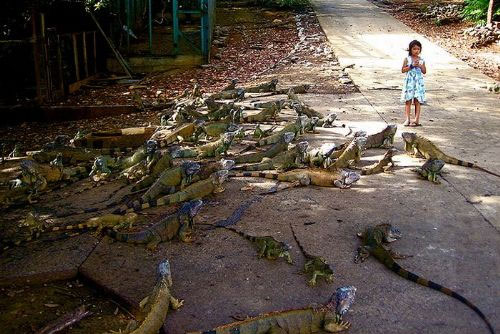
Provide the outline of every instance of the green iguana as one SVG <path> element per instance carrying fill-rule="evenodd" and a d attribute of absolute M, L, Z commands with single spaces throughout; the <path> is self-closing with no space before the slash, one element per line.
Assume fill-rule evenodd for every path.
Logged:
<path fill-rule="evenodd" d="M 277 143 L 281 138 L 282 134 L 287 133 L 285 132 L 290 132 L 294 133 L 295 138 L 300 134 L 304 134 L 305 118 L 298 117 L 295 122 L 290 122 L 285 125 L 282 129 L 271 135 L 267 137 L 260 139 L 254 146 L 263 146 Z"/>
<path fill-rule="evenodd" d="M 244 88 L 236 88 L 232 90 L 223 91 L 210 95 L 209 99 L 212 100 L 225 100 L 232 99 L 235 101 L 239 101 L 244 99 L 246 91 Z"/>
<path fill-rule="evenodd" d="M 392 125 L 388 125 L 380 132 L 367 136 L 365 131 L 359 131 L 354 134 L 354 137 L 366 137 L 366 144 L 364 145 L 364 149 L 377 148 L 390 148 L 394 142 L 394 138 L 397 130 L 397 125 L 393 124 Z"/>
<path fill-rule="evenodd" d="M 150 186 L 155 182 L 162 173 L 172 167 L 172 158 L 168 152 L 163 152 L 158 159 L 148 165 L 147 168 L 149 172 L 148 175 L 143 178 L 134 185 L 130 191 L 135 192 Z"/>
<path fill-rule="evenodd" d="M 416 133 L 404 132 L 403 131 L 402 136 L 405 143 L 405 151 L 416 156 L 422 156 L 428 159 L 434 160 L 438 159 L 444 161 L 445 163 L 467 167 L 477 169 L 499 177 L 500 177 L 500 174 L 495 173 L 477 165 L 473 163 L 462 161 L 447 155 L 444 153 L 434 144 L 428 139 L 418 135 Z"/>
<path fill-rule="evenodd" d="M 158 277 L 157 282 L 151 294 L 140 302 L 141 309 L 146 315 L 139 327 L 135 328 L 136 324 L 133 322 L 127 326 L 124 332 L 120 330 L 119 334 L 157 334 L 163 326 L 169 309 L 178 310 L 183 304 L 183 300 L 179 300 L 173 297 L 170 290 L 172 286 L 171 270 L 169 261 L 164 259 L 158 266 Z"/>
<path fill-rule="evenodd" d="M 177 237 L 184 242 L 190 242 L 193 240 L 192 236 L 192 232 L 194 224 L 193 220 L 201 208 L 203 203 L 201 200 L 197 199 L 183 204 L 177 213 L 169 215 L 156 222 L 151 226 L 139 232 L 121 232 L 113 230 L 108 230 L 107 232 L 109 236 L 118 241 L 139 244 L 147 244 L 147 248 L 153 250 L 156 248 L 159 243 L 168 241 Z"/>
<path fill-rule="evenodd" d="M 294 238 L 306 260 L 304 267 L 304 273 L 309 277 L 308 284 L 311 286 L 315 286 L 317 282 L 317 278 L 323 277 L 327 283 L 332 283 L 334 279 L 334 275 L 332 270 L 329 265 L 323 257 L 311 255 L 305 250 L 299 241 L 292 224 L 290 222 L 290 226 Z"/>
<path fill-rule="evenodd" d="M 264 122 L 269 120 L 270 119 L 276 119 L 281 110 L 282 105 L 281 102 L 276 102 L 255 114 L 249 115 L 243 118 L 243 121 L 248 123 L 259 122 Z"/>
<path fill-rule="evenodd" d="M 263 83 L 258 85 L 245 88 L 246 93 L 258 93 L 275 92 L 278 81 L 278 79 L 272 79 L 271 81 Z"/>
<path fill-rule="evenodd" d="M 337 148 L 334 143 L 324 143 L 321 147 L 313 149 L 306 153 L 305 161 L 310 167 L 314 167 L 327 168 L 331 163 L 331 159 L 330 157 Z"/>
<path fill-rule="evenodd" d="M 355 259 L 356 263 L 364 261 L 371 255 L 372 255 L 389 269 L 404 278 L 421 285 L 443 293 L 456 299 L 468 306 L 481 317 L 488 327 L 491 333 L 494 334 L 494 330 L 485 316 L 477 307 L 464 297 L 449 289 L 434 282 L 428 280 L 406 270 L 396 263 L 394 259 L 408 257 L 394 252 L 387 245 L 401 238 L 401 232 L 396 228 L 389 224 L 380 224 L 376 226 L 367 228 L 364 232 L 358 234 L 362 241 L 361 245 L 358 249 L 358 253 Z"/>
<path fill-rule="evenodd" d="M 115 129 L 104 131 L 94 131 L 82 136 L 81 135 L 76 138 L 74 138 L 72 142 L 75 147 L 84 147 L 93 149 L 110 148 L 132 148 L 141 146 L 145 141 L 149 139 L 156 129 L 156 127 L 134 127 L 136 128 Z"/>
<path fill-rule="evenodd" d="M 292 92 L 295 94 L 304 94 L 308 92 L 311 86 L 312 85 L 306 84 L 301 84 L 295 86 L 278 90 L 275 91 L 276 94 L 286 94 L 291 91 Z"/>
<path fill-rule="evenodd" d="M 228 175 L 231 177 L 258 177 L 276 180 L 284 182 L 292 182 L 296 186 L 301 186 L 314 185 L 324 187 L 338 187 L 342 189 L 349 188 L 354 183 L 358 181 L 360 177 L 359 173 L 351 171 L 332 172 L 322 169 L 298 169 L 282 173 L 248 172 L 240 172 L 242 173 L 233 172 Z"/>
<path fill-rule="evenodd" d="M 305 126 L 304 127 L 304 132 L 316 133 L 316 127 L 318 126 L 320 119 L 317 117 L 314 116 L 309 119 L 308 117 L 308 119 Z"/>
<path fill-rule="evenodd" d="M 319 117 L 317 118 L 322 119 L 324 118 L 323 114 L 320 113 L 310 107 L 299 99 L 293 91 L 289 90 L 287 94 L 288 94 L 288 98 L 292 101 L 290 101 L 291 108 L 299 115 L 297 116 L 306 115 L 311 118 L 312 117 Z"/>
<path fill-rule="evenodd" d="M 281 134 L 281 139 L 267 150 L 265 151 L 236 156 L 234 160 L 236 164 L 249 163 L 253 163 L 262 161 L 262 159 L 267 158 L 272 158 L 279 154 L 279 153 L 287 151 L 289 144 L 294 138 L 294 133 L 290 132 L 285 133 Z"/>
<path fill-rule="evenodd" d="M 276 128 L 276 126 L 272 126 L 272 127 L 266 130 L 262 130 L 259 123 L 257 125 L 254 131 L 253 136 L 255 138 L 260 139 L 264 137 L 269 136 Z"/>
<path fill-rule="evenodd" d="M 228 132 L 223 134 L 220 139 L 192 149 L 179 149 L 172 152 L 171 154 L 173 158 L 198 158 L 215 157 L 217 158 L 224 154 L 226 154 L 234 139 L 235 133 Z"/>
<path fill-rule="evenodd" d="M 227 91 L 234 90 L 236 87 L 237 82 L 238 84 L 238 80 L 236 79 L 231 79 L 231 80 L 230 84 L 222 89 L 222 91 Z"/>
<path fill-rule="evenodd" d="M 355 163 L 359 162 L 361 158 L 363 148 L 366 141 L 366 137 L 355 137 L 349 145 L 345 149 L 343 152 L 328 168 L 331 171 L 352 166 Z"/>
<path fill-rule="evenodd" d="M 244 165 L 234 168 L 238 170 L 253 171 L 257 171 L 270 170 L 275 169 L 281 171 L 286 171 L 292 169 L 299 168 L 303 167 L 306 162 L 306 157 L 308 145 L 307 141 L 297 143 L 292 149 L 280 153 L 272 158 L 264 158 L 261 163 Z"/>
<path fill-rule="evenodd" d="M 369 175 L 376 174 L 388 171 L 391 168 L 395 166 L 394 162 L 392 158 L 397 153 L 397 149 L 391 148 L 384 154 L 383 158 L 376 163 L 372 165 L 362 168 L 361 169 L 361 175 Z"/>
<path fill-rule="evenodd" d="M 333 113 L 330 113 L 323 119 L 318 122 L 318 126 L 320 126 L 324 128 L 330 128 L 335 127 L 334 122 L 337 118 L 337 114 Z"/>
<path fill-rule="evenodd" d="M 441 175 L 441 171 L 445 164 L 446 163 L 442 160 L 437 159 L 433 160 L 430 159 L 425 162 L 420 168 L 415 168 L 414 171 L 418 173 L 421 178 L 426 179 L 436 184 L 440 184 L 440 182 L 437 175 Z"/>
<path fill-rule="evenodd" d="M 198 130 L 194 134 L 196 140 L 201 134 L 205 134 L 208 137 L 219 137 L 223 134 L 227 132 L 234 132 L 239 130 L 239 128 L 236 124 L 229 122 L 209 122 L 211 123 L 206 123 L 199 126 Z"/>
<path fill-rule="evenodd" d="M 13 150 L 8 154 L 8 158 L 12 158 L 21 157 L 25 155 L 22 151 L 22 147 L 20 143 L 15 143 Z"/>
<path fill-rule="evenodd" d="M 209 111 L 208 115 L 208 119 L 213 121 L 217 121 L 223 118 L 225 118 L 231 114 L 231 111 L 237 109 L 237 108 L 233 102 L 226 103 L 222 103 L 216 102 L 210 99 L 206 99 L 205 102 Z"/>
<path fill-rule="evenodd" d="M 228 174 L 228 170 L 222 170 L 212 174 L 209 179 L 199 181 L 190 185 L 183 189 L 173 194 L 164 196 L 152 201 L 146 203 L 142 203 L 140 207 L 127 209 L 126 212 L 140 211 L 151 207 L 162 206 L 203 198 L 213 193 L 218 193 L 224 191 L 224 189 L 222 185 L 227 178 Z M 122 208 L 118 208 L 114 213 L 120 214 L 124 212 Z"/>
<path fill-rule="evenodd" d="M 186 334 L 289 334 L 310 334 L 319 333 L 322 331 L 333 333 L 341 332 L 349 329 L 350 323 L 342 320 L 345 315 L 353 303 L 356 290 L 353 286 L 339 287 L 327 303 L 318 307 L 310 307 L 298 309 L 271 312 L 241 321 L 236 322 L 220 326 L 208 331 L 189 332 Z"/>
<path fill-rule="evenodd" d="M 290 248 L 285 242 L 281 242 L 277 240 L 271 236 L 254 236 L 250 235 L 238 230 L 231 227 L 225 226 L 224 228 L 232 231 L 238 234 L 251 242 L 257 247 L 258 251 L 258 258 L 265 258 L 269 260 L 274 260 L 284 257 L 287 263 L 292 264 L 292 260 L 289 252 Z"/>

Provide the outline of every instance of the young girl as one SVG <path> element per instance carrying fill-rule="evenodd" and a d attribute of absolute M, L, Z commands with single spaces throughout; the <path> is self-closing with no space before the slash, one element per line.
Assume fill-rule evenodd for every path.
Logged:
<path fill-rule="evenodd" d="M 402 73 L 406 73 L 401 98 L 401 100 L 405 102 L 405 110 L 406 120 L 403 125 L 406 126 L 419 126 L 421 125 L 419 121 L 420 116 L 421 104 L 425 103 L 425 89 L 423 76 L 426 72 L 425 60 L 419 56 L 422 49 L 421 43 L 414 39 L 409 45 L 409 56 L 404 59 L 402 69 Z M 415 119 L 412 123 L 410 119 L 411 106 L 412 100 L 415 106 Z"/>

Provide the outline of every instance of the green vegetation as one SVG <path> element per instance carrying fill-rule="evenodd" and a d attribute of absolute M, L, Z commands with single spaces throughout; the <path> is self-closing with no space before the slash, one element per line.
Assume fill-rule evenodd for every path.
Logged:
<path fill-rule="evenodd" d="M 259 4 L 270 7 L 289 8 L 299 8 L 304 7 L 309 5 L 309 0 L 258 0 Z"/>
<path fill-rule="evenodd" d="M 485 24 L 488 10 L 489 0 L 466 0 L 465 3 L 466 5 L 462 13 L 463 18 L 480 24 Z M 493 11 L 493 19 L 496 16 L 500 16 L 500 9 L 497 3 Z"/>

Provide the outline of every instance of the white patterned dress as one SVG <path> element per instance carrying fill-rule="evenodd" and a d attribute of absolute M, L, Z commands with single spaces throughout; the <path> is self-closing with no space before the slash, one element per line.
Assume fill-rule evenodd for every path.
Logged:
<path fill-rule="evenodd" d="M 424 80 L 422 72 L 420 68 L 414 68 L 407 72 L 404 81 L 403 88 L 401 96 L 401 101 L 404 102 L 415 99 L 416 98 L 423 105 L 426 101 Z M 408 65 L 412 64 L 412 60 L 411 56 L 407 56 L 407 63 Z M 424 58 L 420 58 L 420 64 L 425 64 Z"/>

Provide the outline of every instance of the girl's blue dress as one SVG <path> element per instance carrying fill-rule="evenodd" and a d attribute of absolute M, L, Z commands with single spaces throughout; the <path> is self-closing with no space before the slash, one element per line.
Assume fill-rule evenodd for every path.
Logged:
<path fill-rule="evenodd" d="M 424 104 L 426 100 L 425 95 L 425 89 L 424 80 L 422 72 L 420 68 L 414 68 L 407 72 L 404 81 L 403 88 L 401 96 L 401 101 L 405 102 L 409 100 L 413 100 L 415 98 L 422 104 Z M 407 56 L 407 63 L 408 65 L 412 64 L 412 60 L 411 56 Z M 420 63 L 425 64 L 424 58 L 420 58 Z"/>

